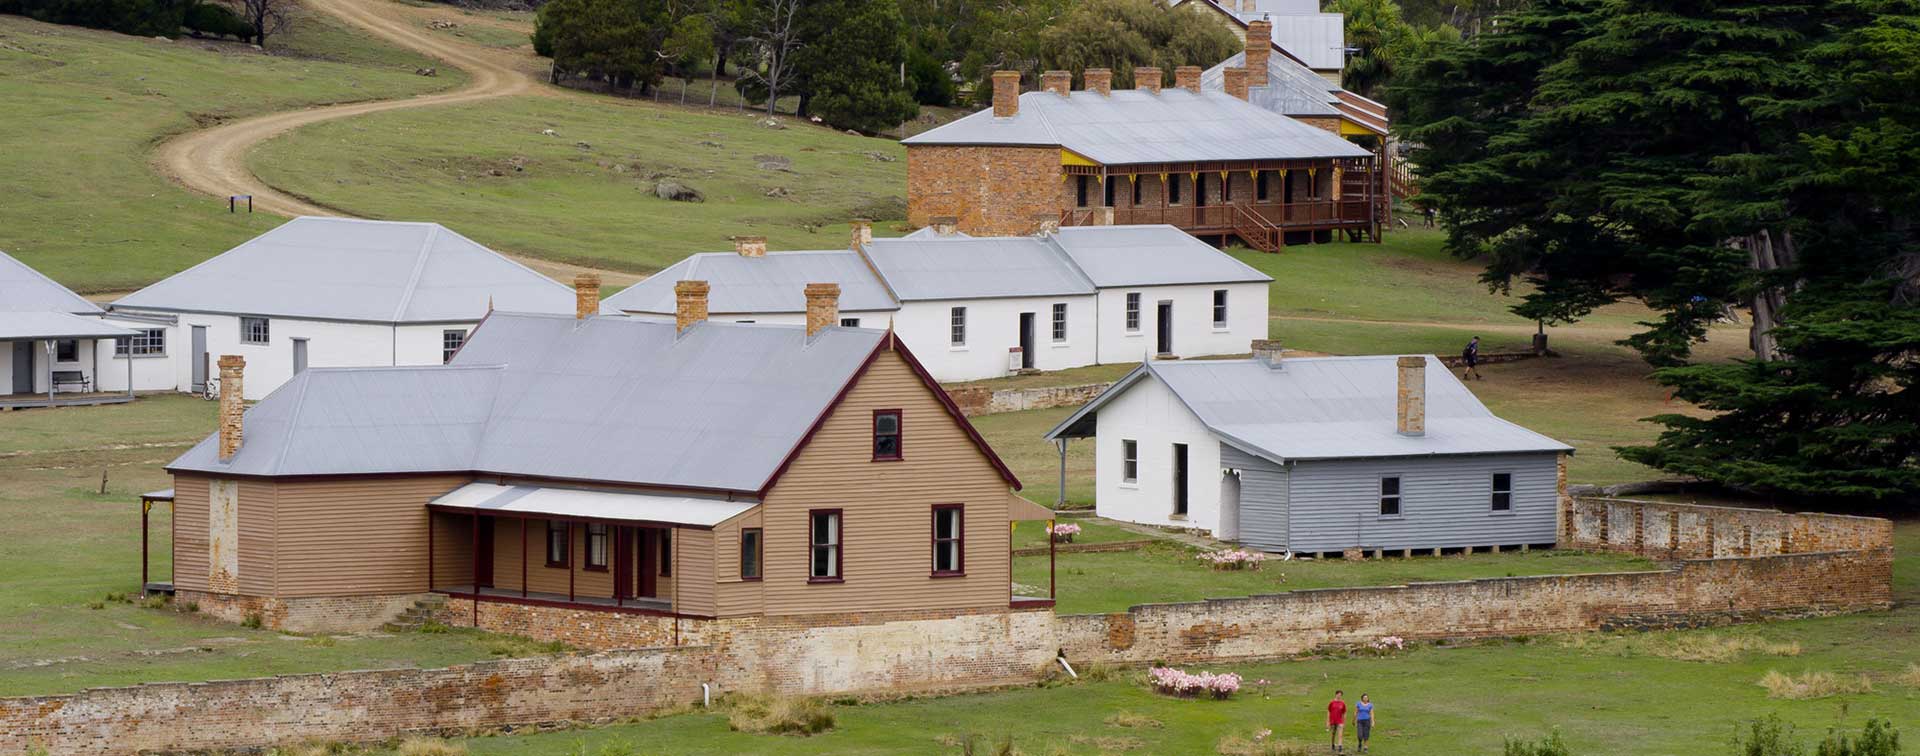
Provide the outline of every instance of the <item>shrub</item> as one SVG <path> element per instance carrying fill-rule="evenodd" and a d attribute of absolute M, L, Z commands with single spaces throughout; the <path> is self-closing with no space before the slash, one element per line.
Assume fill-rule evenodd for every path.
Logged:
<path fill-rule="evenodd" d="M 1911 664 L 1903 671 L 1895 675 L 1893 679 L 1896 684 L 1912 688 L 1920 688 L 1920 663 Z"/>
<path fill-rule="evenodd" d="M 161 609 L 166 607 L 167 603 L 167 598 L 163 596 L 157 595 L 146 598 L 141 602 L 141 606 L 148 609 Z"/>
<path fill-rule="evenodd" d="M 1504 756 L 1571 756 L 1571 751 L 1563 741 L 1559 732 L 1555 730 L 1542 740 L 1536 741 L 1505 738 Z"/>
<path fill-rule="evenodd" d="M 99 601 L 94 601 L 87 605 L 90 610 L 101 610 L 105 608 L 105 602 Z"/>
<path fill-rule="evenodd" d="M 751 695 L 731 697 L 728 718 L 730 728 L 736 731 L 769 734 L 815 735 L 833 729 L 838 719 L 829 707 L 817 699 L 797 697 L 771 697 Z"/>
<path fill-rule="evenodd" d="M 1057 543 L 1072 543 L 1076 535 L 1083 531 L 1080 525 L 1067 523 L 1049 526 L 1046 531 L 1052 536 L 1052 540 Z"/>
<path fill-rule="evenodd" d="M 250 613 L 243 619 L 242 626 L 251 629 L 261 629 L 263 626 L 263 619 L 261 614 L 257 613 Z"/>
<path fill-rule="evenodd" d="M 193 4 L 186 12 L 183 23 L 184 27 L 195 32 L 219 37 L 230 36 L 243 41 L 253 38 L 254 30 L 242 17 L 227 6 L 216 3 L 201 2 Z"/>
<path fill-rule="evenodd" d="M 1798 677 L 1771 670 L 1757 684 L 1767 689 L 1770 697 L 1799 700 L 1821 698 L 1835 695 L 1872 692 L 1872 686 L 1866 675 L 1845 676 L 1823 671 L 1808 672 Z"/>
<path fill-rule="evenodd" d="M 411 736 L 402 740 L 395 751 L 400 756 L 466 756 L 468 749 L 464 744 L 451 743 L 440 739 L 415 736 Z"/>
<path fill-rule="evenodd" d="M 418 631 L 426 634 L 444 634 L 450 632 L 450 628 L 443 623 L 433 619 L 427 619 L 422 624 Z"/>
<path fill-rule="evenodd" d="M 1241 687 L 1242 679 L 1239 675 L 1232 673 L 1217 674 L 1206 672 L 1195 674 L 1169 667 L 1154 667 L 1149 670 L 1148 681 L 1152 688 L 1164 694 L 1182 697 L 1195 697 L 1206 695 L 1219 699 L 1227 699 Z"/>
<path fill-rule="evenodd" d="M 1736 733 L 1732 751 L 1738 756 L 1804 756 L 1805 750 L 1793 736 L 1793 729 L 1776 715 L 1770 715 L 1766 718 L 1754 720 L 1750 723 L 1749 733 L 1745 738 Z"/>
<path fill-rule="evenodd" d="M 1237 549 L 1224 551 L 1204 552 L 1195 557 L 1216 571 L 1240 570 L 1257 570 L 1266 559 L 1266 555 L 1261 552 Z"/>
<path fill-rule="evenodd" d="M 1857 740 L 1849 739 L 1846 734 L 1831 730 L 1816 750 L 1817 756 L 1897 756 L 1901 751 L 1899 733 L 1885 720 L 1869 719 Z"/>

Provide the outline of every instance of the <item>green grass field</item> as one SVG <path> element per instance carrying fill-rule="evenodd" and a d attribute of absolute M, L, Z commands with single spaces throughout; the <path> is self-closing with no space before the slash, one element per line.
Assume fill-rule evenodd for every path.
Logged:
<path fill-rule="evenodd" d="M 181 39 L 169 42 L 0 16 L 0 94 L 10 127 L 0 133 L 0 173 L 8 177 L 0 189 L 0 248 L 70 287 L 85 292 L 127 289 L 162 278 L 279 224 L 275 216 L 228 215 L 223 201 L 188 193 L 157 175 L 149 165 L 149 151 L 163 137 L 220 120 L 314 104 L 402 96 L 456 86 L 465 78 L 453 71 L 432 79 L 414 75 L 414 67 L 433 64 L 427 59 L 367 40 L 310 13 L 274 48 L 286 54 L 263 55 L 242 45 Z"/>

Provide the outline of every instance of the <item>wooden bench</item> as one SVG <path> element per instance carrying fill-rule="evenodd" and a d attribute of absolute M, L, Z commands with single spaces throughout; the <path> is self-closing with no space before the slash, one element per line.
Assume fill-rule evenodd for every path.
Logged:
<path fill-rule="evenodd" d="M 55 391 L 59 391 L 64 387 L 77 387 L 83 393 L 91 391 L 91 380 L 80 370 L 66 370 L 64 371 L 54 371 L 51 376 L 52 384 Z"/>

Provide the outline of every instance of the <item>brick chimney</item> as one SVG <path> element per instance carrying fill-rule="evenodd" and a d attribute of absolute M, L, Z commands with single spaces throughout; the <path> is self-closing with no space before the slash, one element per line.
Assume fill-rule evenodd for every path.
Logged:
<path fill-rule="evenodd" d="M 576 295 L 576 319 L 584 319 L 592 317 L 598 313 L 600 308 L 600 299 L 601 279 L 599 275 L 592 273 L 583 273 L 576 275 L 573 283 Z"/>
<path fill-rule="evenodd" d="M 1180 66 L 1175 68 L 1175 87 L 1186 89 L 1197 94 L 1201 91 L 1201 81 L 1202 69 L 1197 66 Z"/>
<path fill-rule="evenodd" d="M 873 240 L 872 229 L 872 220 L 864 218 L 855 218 L 850 221 L 851 233 L 850 243 L 852 248 L 863 248 Z"/>
<path fill-rule="evenodd" d="M 1405 436 L 1424 436 L 1425 416 L 1426 360 L 1424 356 L 1399 356 L 1396 361 L 1398 377 L 1396 412 L 1398 433 Z"/>
<path fill-rule="evenodd" d="M 950 237 L 958 232 L 958 218 L 954 216 L 935 216 L 930 219 L 930 225 L 936 235 L 943 237 Z"/>
<path fill-rule="evenodd" d="M 1133 68 L 1133 76 L 1136 89 L 1156 94 L 1160 92 L 1162 85 L 1162 71 L 1159 67 L 1143 66 Z"/>
<path fill-rule="evenodd" d="M 999 118 L 1011 117 L 1017 114 L 1019 106 L 1020 75 L 1018 71 L 999 70 L 992 74 L 994 117 Z"/>
<path fill-rule="evenodd" d="M 1111 92 L 1112 72 L 1110 68 L 1089 68 L 1084 71 L 1083 77 L 1085 90 L 1098 93 L 1103 96 L 1109 96 Z"/>
<path fill-rule="evenodd" d="M 1094 207 L 1089 214 L 1087 225 L 1096 226 L 1110 226 L 1115 224 L 1115 208 L 1107 206 Z"/>
<path fill-rule="evenodd" d="M 805 286 L 806 307 L 806 332 L 809 337 L 814 336 L 827 327 L 838 325 L 838 301 L 840 293 L 840 285 L 833 283 L 810 283 Z"/>
<path fill-rule="evenodd" d="M 1244 101 L 1249 99 L 1248 81 L 1249 73 L 1246 68 L 1232 67 L 1223 70 L 1224 86 L 1226 93 Z"/>
<path fill-rule="evenodd" d="M 683 280 L 675 283 L 676 303 L 676 332 L 683 332 L 695 324 L 704 321 L 708 318 L 708 295 L 711 287 L 708 282 L 700 280 Z"/>
<path fill-rule="evenodd" d="M 1273 370 L 1278 370 L 1283 368 L 1282 356 L 1283 350 L 1280 341 L 1271 339 L 1256 339 L 1251 341 L 1251 349 L 1254 360 Z"/>
<path fill-rule="evenodd" d="M 243 439 L 243 419 L 245 408 L 243 380 L 246 359 L 238 355 L 222 355 L 218 361 L 220 388 L 219 400 L 218 457 L 223 462 L 231 459 L 241 447 Z"/>
<path fill-rule="evenodd" d="M 1248 71 L 1248 84 L 1253 87 L 1263 87 L 1269 84 L 1269 63 L 1271 51 L 1271 24 L 1268 20 L 1260 19 L 1249 23 L 1245 36 L 1245 53 L 1243 65 Z"/>
<path fill-rule="evenodd" d="M 765 236 L 732 236 L 736 253 L 743 257 L 764 257 L 767 251 L 767 241 Z"/>
<path fill-rule="evenodd" d="M 1041 76 L 1042 89 L 1066 97 L 1070 95 L 1072 77 L 1070 72 L 1059 70 L 1045 71 Z"/>

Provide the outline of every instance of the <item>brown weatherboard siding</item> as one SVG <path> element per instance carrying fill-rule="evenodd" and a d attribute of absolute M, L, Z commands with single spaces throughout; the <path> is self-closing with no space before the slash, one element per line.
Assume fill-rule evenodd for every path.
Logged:
<path fill-rule="evenodd" d="M 674 608 L 677 613 L 707 616 L 715 615 L 716 594 L 714 549 L 715 533 L 710 530 L 683 529 L 675 531 L 676 541 L 673 552 L 676 561 L 672 580 L 676 593 Z"/>
<path fill-rule="evenodd" d="M 243 479 L 239 480 L 238 591 L 244 595 L 273 596 L 276 562 L 274 558 L 275 488 L 271 481 Z M 210 537 L 208 527 L 209 489 L 214 477 L 183 475 L 175 479 L 176 497 L 174 511 L 174 571 L 176 585 L 182 589 L 208 591 Z"/>
<path fill-rule="evenodd" d="M 770 491 L 761 508 L 765 524 L 764 615 L 788 615 L 825 612 L 1005 608 L 1009 597 L 1007 510 L 1008 485 L 986 456 L 897 352 L 884 351 L 857 382 Z M 931 507 L 937 504 L 965 504 L 967 519 L 967 576 L 931 578 Z M 843 509 L 843 583 L 808 583 L 808 510 Z M 904 409 L 903 461 L 870 462 L 873 409 Z M 737 566 L 728 566 L 724 575 L 737 578 Z"/>
<path fill-rule="evenodd" d="M 1059 147 L 1035 147 L 925 145 L 908 147 L 909 192 L 909 224 L 925 227 L 933 217 L 955 216 L 960 230 L 974 235 L 1020 235 L 1034 232 L 1037 214 L 1058 215 L 1065 207 Z"/>
<path fill-rule="evenodd" d="M 716 578 L 716 615 L 723 617 L 735 617 L 759 613 L 764 601 L 764 580 L 741 580 L 739 572 L 740 547 L 740 533 L 742 529 L 761 528 L 763 520 L 760 508 L 754 508 L 718 525 L 714 528 L 714 570 Z M 764 542 L 762 546 L 764 566 Z"/>
<path fill-rule="evenodd" d="M 174 483 L 175 495 L 172 523 L 173 565 L 174 583 L 178 589 L 204 591 L 207 586 L 207 558 L 208 538 L 207 529 L 208 479 L 196 476 L 176 475 Z"/>
<path fill-rule="evenodd" d="M 427 591 L 427 557 L 423 548 L 428 534 L 426 502 L 472 480 L 466 474 L 437 476 L 358 478 L 265 482 L 258 485 L 277 487 L 278 571 L 277 597 L 300 597 L 414 593 Z M 247 551 L 243 541 L 243 584 Z M 242 500 L 249 498 L 243 481 Z"/>

